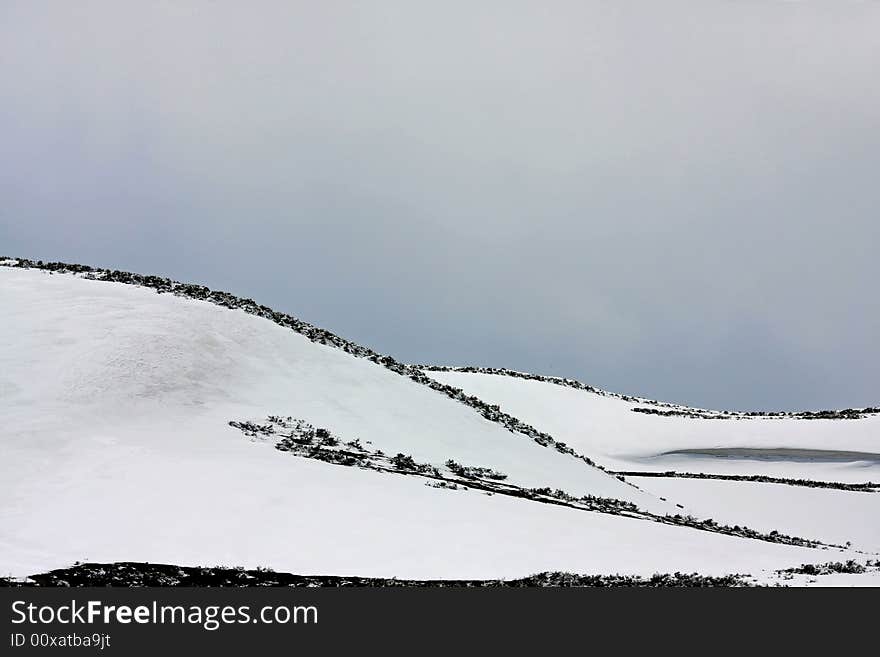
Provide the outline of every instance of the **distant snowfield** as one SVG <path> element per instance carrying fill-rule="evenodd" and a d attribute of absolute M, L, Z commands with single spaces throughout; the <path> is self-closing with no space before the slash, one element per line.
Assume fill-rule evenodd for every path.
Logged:
<path fill-rule="evenodd" d="M 144 561 L 197 565 L 266 566 L 293 573 L 419 578 L 513 578 L 548 569 L 594 574 L 652 574 L 656 572 L 750 573 L 761 581 L 772 581 L 774 569 L 865 556 L 856 552 L 788 546 L 479 492 L 434 489 L 417 477 L 379 473 L 294 457 L 228 426 L 228 421 L 289 414 L 391 454 L 400 452 L 439 466 L 449 459 L 506 472 L 510 483 L 627 500 L 655 513 L 678 513 L 675 503 L 700 508 L 700 494 L 680 481 L 631 479 L 639 488 L 485 419 L 469 407 L 369 361 L 310 341 L 290 330 L 244 312 L 123 284 L 88 280 L 71 275 L 0 267 L 0 574 L 21 576 L 82 561 Z M 553 435 L 601 464 L 616 469 L 649 469 L 635 462 L 669 450 L 719 444 L 682 438 L 681 430 L 654 429 L 688 421 L 705 428 L 735 423 L 648 417 L 607 408 L 596 415 L 587 393 L 539 383 L 513 395 L 501 376 L 448 381 Z M 875 420 L 827 422 L 835 450 L 878 451 Z M 753 510 L 748 497 L 734 495 L 727 511 L 710 514 L 718 520 L 763 528 L 776 521 Z M 790 522 L 802 537 L 840 542 L 849 535 L 845 521 L 835 524 Z M 817 449 L 819 420 L 792 423 L 806 434 L 777 445 Z M 857 548 L 877 547 L 876 532 L 866 530 L 849 538 Z M 872 493 L 846 493 L 846 499 L 880 499 Z M 800 497 L 778 502 L 795 508 Z M 559 401 L 556 391 L 576 393 Z"/>
<path fill-rule="evenodd" d="M 731 419 L 726 420 L 660 416 L 634 412 L 633 408 L 651 406 L 645 402 L 633 402 L 545 382 L 491 374 L 430 371 L 429 375 L 439 381 L 459 387 L 548 432 L 556 438 L 591 456 L 597 463 L 613 470 L 641 470 L 659 472 L 669 470 L 744 475 L 759 475 L 857 483 L 880 480 L 880 415 L 856 420 L 813 420 L 778 418 Z M 725 458 L 721 450 L 732 454 Z"/>
<path fill-rule="evenodd" d="M 880 484 L 880 464 L 869 456 L 880 448 L 880 418 L 875 416 L 854 420 L 752 419 L 724 420 L 658 416 L 632 412 L 631 408 L 647 406 L 644 402 L 633 402 L 545 382 L 491 374 L 452 372 L 429 372 L 430 376 L 475 395 L 532 424 L 589 455 L 599 464 L 618 471 L 705 473 L 725 475 L 754 475 L 858 483 L 873 481 Z M 792 535 L 811 536 L 842 545 L 848 541 L 862 550 L 880 553 L 880 494 L 751 482 L 629 476 L 629 480 L 649 492 L 683 505 L 687 512 L 698 517 L 710 517 L 727 524 L 741 524 L 764 531 L 775 530 Z M 729 456 L 713 456 L 712 451 L 722 451 Z"/>

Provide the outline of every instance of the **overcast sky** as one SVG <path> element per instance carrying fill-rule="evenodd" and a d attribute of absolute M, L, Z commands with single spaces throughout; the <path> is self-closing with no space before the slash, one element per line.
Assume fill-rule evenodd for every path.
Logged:
<path fill-rule="evenodd" d="M 712 407 L 796 409 L 880 404 L 880 256 L 880 82 L 880 3 L 487 1 L 255 2 L 52 2 L 0 0 L 0 253 L 162 274 L 246 295 L 407 361 L 498 366 L 572 377 L 617 391 Z"/>

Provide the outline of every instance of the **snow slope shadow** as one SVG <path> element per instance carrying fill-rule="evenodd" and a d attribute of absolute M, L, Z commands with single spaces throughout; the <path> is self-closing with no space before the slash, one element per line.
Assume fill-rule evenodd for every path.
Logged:
<path fill-rule="evenodd" d="M 725 448 L 694 448 L 673 450 L 664 452 L 659 456 L 681 455 L 706 456 L 720 458 L 732 458 L 750 460 L 775 461 L 843 463 L 852 462 L 875 462 L 880 463 L 880 453 L 856 451 L 820 449 L 773 448 L 723 447 Z"/>

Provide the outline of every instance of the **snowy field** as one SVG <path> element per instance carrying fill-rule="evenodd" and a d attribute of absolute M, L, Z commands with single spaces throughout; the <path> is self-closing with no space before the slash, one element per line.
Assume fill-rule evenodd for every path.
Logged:
<path fill-rule="evenodd" d="M 710 419 L 659 416 L 633 412 L 633 408 L 651 407 L 650 402 L 635 402 L 545 382 L 492 374 L 430 371 L 429 376 L 463 389 L 538 427 L 590 456 L 598 463 L 612 470 L 651 471 L 713 472 L 718 474 L 759 475 L 845 482 L 880 482 L 880 414 L 857 420 L 809 420 L 788 418 Z M 767 450 L 767 456 L 730 457 L 672 452 L 726 449 Z M 779 450 L 813 450 L 813 456 L 787 455 Z M 874 455 L 869 458 L 847 457 L 846 451 Z"/>
<path fill-rule="evenodd" d="M 775 530 L 791 535 L 814 536 L 836 544 L 844 544 L 848 541 L 859 549 L 880 553 L 880 494 L 764 483 L 673 478 L 631 478 L 633 482 L 648 491 L 681 503 L 694 515 L 701 517 L 712 517 L 728 524 L 740 523 L 767 532 Z"/>
<path fill-rule="evenodd" d="M 123 284 L 89 280 L 71 275 L 0 267 L 0 575 L 22 576 L 83 561 L 146 561 L 193 565 L 264 566 L 293 573 L 418 578 L 513 578 L 548 569 L 593 574 L 652 574 L 656 572 L 745 573 L 770 583 L 776 569 L 867 556 L 854 549 L 877 548 L 875 493 L 844 493 L 851 517 L 875 524 L 850 533 L 852 519 L 834 516 L 834 501 L 814 524 L 798 505 L 816 503 L 779 485 L 767 496 L 737 491 L 724 497 L 705 482 L 633 478 L 635 486 L 483 418 L 474 409 L 372 362 L 308 340 L 293 331 L 244 312 Z M 640 417 L 615 400 L 541 383 L 519 390 L 505 377 L 435 374 L 566 442 L 604 466 L 616 469 L 651 469 L 645 462 L 668 450 L 697 447 L 766 445 L 877 451 L 877 420 L 821 422 L 791 421 L 787 429 L 758 430 L 759 423 L 689 420 L 719 434 L 706 437 L 679 418 Z M 286 454 L 227 425 L 230 420 L 261 420 L 272 414 L 291 415 L 386 452 L 441 466 L 447 459 L 501 471 L 514 486 L 559 488 L 569 493 L 622 499 L 656 514 L 679 513 L 679 503 L 698 516 L 832 542 L 852 541 L 854 550 L 810 549 L 475 491 L 429 488 L 422 478 L 333 465 Z M 742 443 L 733 427 L 766 437 Z M 851 466 L 837 463 L 825 473 L 836 479 Z M 678 456 L 692 468 L 698 458 Z M 752 508 L 771 498 L 772 508 Z M 721 507 L 706 501 L 725 498 Z"/>

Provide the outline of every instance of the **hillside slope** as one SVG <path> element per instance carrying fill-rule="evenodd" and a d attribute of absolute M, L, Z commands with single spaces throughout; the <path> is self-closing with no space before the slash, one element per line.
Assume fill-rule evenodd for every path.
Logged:
<path fill-rule="evenodd" d="M 513 577 L 543 570 L 646 574 L 686 570 L 710 574 L 767 572 L 798 563 L 828 561 L 830 551 L 744 538 L 617 513 L 596 512 L 605 502 L 564 503 L 559 498 L 525 499 L 509 495 L 535 488 L 620 500 L 658 518 L 676 511 L 676 506 L 588 464 L 584 459 L 488 419 L 471 406 L 346 348 L 325 345 L 254 313 L 173 294 L 157 294 L 155 288 L 100 280 L 102 275 L 47 272 L 38 268 L 0 267 L 0 445 L 0 571 L 21 575 L 88 560 L 265 566 L 306 574 L 464 578 Z M 242 430 L 241 426 L 266 426 L 270 416 L 290 416 L 358 445 L 374 460 L 400 452 L 439 476 L 341 466 L 274 448 L 287 423 L 270 433 Z M 476 477 L 450 490 L 450 459 L 460 466 L 488 468 L 500 481 Z M 308 449 L 326 456 L 329 450 L 311 445 Z"/>
<path fill-rule="evenodd" d="M 863 412 L 858 419 L 804 419 L 796 416 L 768 417 L 734 414 L 727 416 L 714 412 L 561 385 L 549 377 L 543 380 L 512 375 L 450 370 L 446 371 L 427 371 L 429 375 L 441 382 L 461 388 L 544 430 L 577 449 L 590 454 L 599 464 L 616 471 L 641 470 L 660 472 L 667 470 L 704 470 L 734 475 L 763 474 L 833 481 L 880 481 L 880 412 Z"/>
<path fill-rule="evenodd" d="M 873 553 L 880 550 L 880 416 L 872 411 L 853 413 L 858 419 L 805 419 L 803 415 L 768 417 L 720 413 L 616 395 L 518 373 L 462 371 L 428 371 L 440 381 L 466 390 L 591 455 L 595 461 L 613 471 L 625 471 L 628 480 L 655 494 L 682 504 L 688 513 L 729 523 L 742 523 L 763 531 L 777 530 L 797 535 L 807 534 L 854 545 Z"/>

